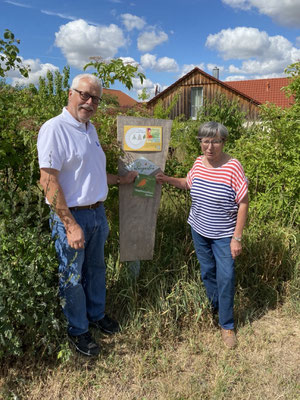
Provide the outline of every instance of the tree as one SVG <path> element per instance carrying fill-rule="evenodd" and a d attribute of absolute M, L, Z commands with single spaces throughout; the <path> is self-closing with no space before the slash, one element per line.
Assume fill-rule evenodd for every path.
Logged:
<path fill-rule="evenodd" d="M 300 102 L 300 60 L 296 63 L 292 64 L 285 69 L 285 73 L 290 76 L 292 80 L 290 84 L 285 88 L 284 89 L 286 96 L 289 97 L 293 96 L 294 98 L 295 104 L 299 104 Z"/>
<path fill-rule="evenodd" d="M 143 88 L 141 93 L 138 95 L 138 99 L 142 101 L 147 101 L 145 100 L 149 99 L 150 95 L 147 91 L 147 89 L 145 88 Z"/>
<path fill-rule="evenodd" d="M 146 78 L 144 74 L 138 71 L 138 67 L 130 64 L 131 63 L 126 63 L 120 58 L 112 60 L 108 62 L 104 61 L 101 57 L 89 57 L 93 60 L 84 66 L 84 71 L 89 67 L 94 67 L 98 71 L 92 74 L 96 75 L 102 82 L 102 84 L 105 88 L 109 88 L 115 81 L 119 81 L 123 84 L 130 90 L 133 86 L 132 80 L 135 78 L 139 78 L 142 84 Z"/>
<path fill-rule="evenodd" d="M 20 40 L 14 38 L 14 34 L 10 30 L 6 29 L 4 33 L 4 39 L 0 39 L 0 77 L 4 77 L 8 71 L 17 69 L 23 77 L 28 77 L 28 72 L 30 71 L 29 67 L 22 65 L 22 58 L 18 57 L 19 51 L 18 47 L 15 45 L 20 43 Z"/>
<path fill-rule="evenodd" d="M 285 72 L 292 77 L 289 84 L 284 90 L 288 96 L 293 96 L 294 102 L 289 108 L 283 108 L 268 104 L 260 107 L 260 123 L 252 126 L 251 135 L 243 135 L 235 144 L 233 156 L 239 159 L 245 167 L 245 172 L 248 179 L 251 203 L 251 214 L 256 216 L 251 223 L 264 223 L 273 219 L 278 221 L 282 224 L 299 227 L 300 217 L 300 208 L 299 204 L 300 190 L 300 156 L 299 152 L 300 130 L 299 118 L 300 112 L 300 62 L 288 66 Z"/>

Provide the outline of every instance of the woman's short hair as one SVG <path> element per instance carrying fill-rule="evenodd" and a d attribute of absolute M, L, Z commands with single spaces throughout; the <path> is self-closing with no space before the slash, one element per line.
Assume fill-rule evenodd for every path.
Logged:
<path fill-rule="evenodd" d="M 198 134 L 198 139 L 200 139 L 206 137 L 219 137 L 223 140 L 225 141 L 227 139 L 228 135 L 228 131 L 226 127 L 220 123 L 212 121 L 204 123 L 199 127 Z"/>
<path fill-rule="evenodd" d="M 95 75 L 91 74 L 80 74 L 76 76 L 75 76 L 73 80 L 71 85 L 71 89 L 77 89 L 79 84 L 80 80 L 85 79 L 89 81 L 94 85 L 98 87 L 100 91 L 100 96 L 102 96 L 102 91 L 103 91 L 101 82 Z"/>

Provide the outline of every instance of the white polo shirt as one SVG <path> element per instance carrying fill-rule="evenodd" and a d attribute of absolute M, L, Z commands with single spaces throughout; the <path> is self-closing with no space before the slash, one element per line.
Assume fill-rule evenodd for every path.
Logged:
<path fill-rule="evenodd" d="M 106 168 L 106 158 L 102 148 L 99 142 L 98 136 L 94 126 L 90 122 L 86 123 L 78 122 L 65 107 L 62 113 L 44 123 L 39 132 L 37 145 L 38 151 L 39 164 L 40 168 L 52 168 L 59 171 L 59 182 L 62 188 L 68 207 L 90 205 L 106 199 L 108 191 Z"/>

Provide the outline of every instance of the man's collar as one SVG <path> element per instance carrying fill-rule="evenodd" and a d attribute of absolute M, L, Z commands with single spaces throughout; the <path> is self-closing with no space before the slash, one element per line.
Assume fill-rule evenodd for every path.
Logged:
<path fill-rule="evenodd" d="M 68 110 L 66 106 L 65 108 L 64 106 L 62 114 L 65 120 L 70 124 L 80 129 L 85 131 L 88 129 L 90 122 L 89 120 L 87 123 L 76 120 Z"/>

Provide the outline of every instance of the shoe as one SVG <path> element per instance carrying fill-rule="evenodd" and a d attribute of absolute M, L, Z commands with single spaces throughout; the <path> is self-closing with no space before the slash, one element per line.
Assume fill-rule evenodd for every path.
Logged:
<path fill-rule="evenodd" d="M 221 332 L 223 341 L 226 346 L 231 349 L 232 349 L 237 345 L 237 341 L 236 336 L 234 330 L 229 330 L 221 328 Z"/>
<path fill-rule="evenodd" d="M 101 330 L 105 333 L 110 334 L 114 334 L 120 331 L 120 327 L 118 322 L 112 319 L 107 315 L 105 315 L 101 320 L 95 321 L 90 321 L 90 325 Z"/>
<path fill-rule="evenodd" d="M 89 332 L 87 332 L 77 336 L 68 335 L 69 337 L 70 342 L 74 345 L 77 351 L 87 356 L 96 356 L 100 353 L 100 348 L 92 336 Z"/>

